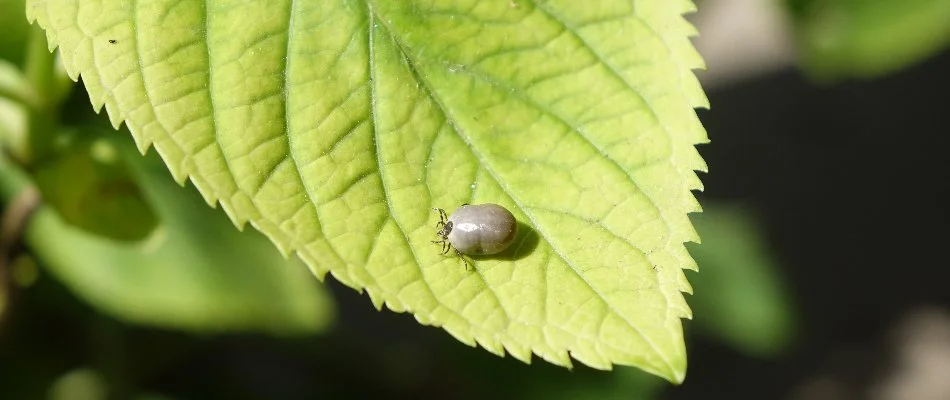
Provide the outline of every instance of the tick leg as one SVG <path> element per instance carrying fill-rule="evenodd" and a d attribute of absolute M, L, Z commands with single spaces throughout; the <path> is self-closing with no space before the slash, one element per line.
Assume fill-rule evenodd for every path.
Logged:
<path fill-rule="evenodd" d="M 444 209 L 438 208 L 433 208 L 433 210 L 439 212 L 440 216 L 440 220 L 438 225 L 439 227 L 444 226 L 448 219 Z"/>
<path fill-rule="evenodd" d="M 440 244 L 442 246 L 442 250 L 440 254 L 445 254 L 448 252 L 448 248 L 446 248 L 450 245 L 443 239 L 443 240 L 436 241 L 432 241 L 432 243 L 436 244 Z"/>
<path fill-rule="evenodd" d="M 445 247 L 442 253 L 443 254 L 447 254 L 450 249 L 452 248 L 450 243 L 449 242 L 445 242 L 444 245 Z"/>
<path fill-rule="evenodd" d="M 470 271 L 474 269 L 474 267 L 470 262 L 460 251 L 456 249 L 455 252 L 459 259 L 460 258 L 465 264 L 467 272 L 468 271 Z"/>

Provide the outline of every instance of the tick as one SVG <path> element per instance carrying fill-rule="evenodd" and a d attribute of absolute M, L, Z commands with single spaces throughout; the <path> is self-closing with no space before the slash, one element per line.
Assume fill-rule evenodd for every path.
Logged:
<path fill-rule="evenodd" d="M 496 204 L 487 203 L 475 205 L 464 204 L 448 216 L 444 209 L 438 208 L 433 209 L 440 213 L 440 221 L 436 224 L 438 240 L 432 243 L 442 244 L 442 254 L 446 254 L 450 249 L 454 249 L 457 255 L 468 263 L 462 255 L 489 255 L 501 252 L 508 248 L 513 241 L 517 233 L 517 222 L 512 213 L 505 208 Z"/>

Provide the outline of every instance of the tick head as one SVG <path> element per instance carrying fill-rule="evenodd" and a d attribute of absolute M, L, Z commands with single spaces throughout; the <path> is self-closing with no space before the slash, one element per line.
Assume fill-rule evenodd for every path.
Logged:
<path fill-rule="evenodd" d="M 446 221 L 448 222 L 441 223 L 441 229 L 437 230 L 437 234 L 441 239 L 446 240 L 448 239 L 448 235 L 451 233 L 453 226 L 453 222 L 451 221 Z"/>

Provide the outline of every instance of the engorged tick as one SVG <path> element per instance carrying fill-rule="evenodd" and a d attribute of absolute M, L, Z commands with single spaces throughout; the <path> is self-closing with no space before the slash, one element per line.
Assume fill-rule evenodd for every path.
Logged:
<path fill-rule="evenodd" d="M 501 252 L 508 248 L 513 241 L 517 233 L 517 222 L 512 213 L 500 205 L 490 203 L 474 205 L 464 204 L 448 217 L 442 208 L 434 208 L 440 215 L 440 221 L 436 224 L 438 240 L 432 243 L 442 244 L 442 254 L 446 254 L 449 250 L 454 248 L 456 255 L 463 259 L 469 268 L 469 262 L 462 255 L 489 255 Z"/>

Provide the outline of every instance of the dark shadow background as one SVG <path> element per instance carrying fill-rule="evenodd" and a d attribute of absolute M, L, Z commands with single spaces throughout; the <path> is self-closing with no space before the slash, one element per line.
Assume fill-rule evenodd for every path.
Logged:
<path fill-rule="evenodd" d="M 783 398 L 806 379 L 819 374 L 833 374 L 857 387 L 871 383 L 888 362 L 881 340 L 903 314 L 923 305 L 950 308 L 950 262 L 945 251 L 950 243 L 948 204 L 950 183 L 950 130 L 947 118 L 950 113 L 950 53 L 944 53 L 926 63 L 874 81 L 840 83 L 818 88 L 796 71 L 788 71 L 708 93 L 713 110 L 699 112 L 713 143 L 699 149 L 711 168 L 703 179 L 706 189 L 700 200 L 737 200 L 759 209 L 769 244 L 776 253 L 801 318 L 799 338 L 787 355 L 773 361 L 749 360 L 713 342 L 698 340 L 691 342 L 689 375 L 683 386 L 665 392 L 672 399 L 724 398 L 759 399 Z"/>
<path fill-rule="evenodd" d="M 947 193 L 950 171 L 948 115 L 950 111 L 950 52 L 880 80 L 816 86 L 796 71 L 785 71 L 708 93 L 713 109 L 699 112 L 713 142 L 699 149 L 710 166 L 701 200 L 737 200 L 758 211 L 800 317 L 799 335 L 791 350 L 774 360 L 749 359 L 714 340 L 690 336 L 688 378 L 681 387 L 660 388 L 660 399 L 786 399 L 812 377 L 829 374 L 858 389 L 872 383 L 888 365 L 889 354 L 880 344 L 888 329 L 906 312 L 920 306 L 950 307 L 950 266 L 943 251 L 950 242 Z M 340 308 L 338 326 L 329 335 L 313 338 L 284 339 L 250 335 L 196 337 L 178 333 L 124 325 L 88 309 L 54 281 L 44 277 L 36 286 L 16 294 L 17 305 L 6 322 L 6 338 L 0 346 L 0 385 L 15 398 L 45 398 L 46 385 L 61 374 L 80 366 L 98 367 L 116 389 L 113 398 L 125 398 L 144 390 L 184 399 L 219 398 L 272 399 L 361 397 L 470 399 L 537 397 L 539 386 L 554 392 L 612 383 L 610 375 L 579 367 L 570 372 L 536 360 L 532 367 L 461 345 L 440 329 L 420 326 L 408 315 L 374 311 L 368 298 L 336 283 L 330 283 Z"/>

